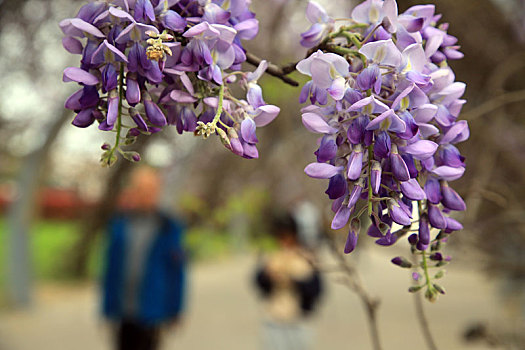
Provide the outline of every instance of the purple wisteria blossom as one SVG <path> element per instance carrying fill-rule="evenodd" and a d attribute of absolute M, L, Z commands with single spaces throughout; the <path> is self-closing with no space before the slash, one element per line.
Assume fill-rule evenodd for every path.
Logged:
<path fill-rule="evenodd" d="M 265 61 L 253 72 L 240 72 L 240 66 L 247 59 L 241 40 L 252 40 L 258 34 L 258 21 L 249 9 L 250 0 L 227 1 L 217 0 L 108 0 L 89 2 L 80 9 L 76 17 L 63 20 L 59 25 L 64 34 L 63 45 L 68 52 L 81 55 L 80 66 L 65 68 L 63 76 L 64 82 L 77 82 L 81 87 L 66 100 L 65 107 L 77 113 L 72 125 L 84 128 L 97 123 L 100 130 L 117 132 L 114 147 L 105 147 L 101 162 L 109 166 L 116 160 L 118 153 L 130 160 L 141 159 L 135 153 L 121 150 L 120 144 L 131 144 L 139 135 L 148 135 L 159 131 L 166 125 L 174 125 L 179 133 L 190 132 L 207 137 L 216 133 L 225 146 L 234 153 L 247 158 L 258 158 L 256 129 L 271 122 L 279 112 L 279 108 L 265 102 L 257 81 L 268 67 Z M 239 84 L 246 92 L 245 98 L 233 97 L 231 84 Z"/>
<path fill-rule="evenodd" d="M 414 6 L 399 15 L 396 0 L 367 0 L 356 7 L 348 20 L 340 19 L 342 25 L 336 28 L 333 21 L 318 4 L 311 2 L 307 8 L 307 18 L 314 25 L 302 35 L 302 46 L 315 49 L 311 55 L 297 64 L 297 70 L 312 79 L 303 86 L 300 101 L 312 103 L 302 109 L 302 122 L 308 130 L 322 135 L 316 155 L 317 161 L 306 166 L 305 171 L 310 178 L 329 179 L 327 194 L 333 201 L 333 229 L 348 229 L 348 238 L 343 252 L 348 253 L 356 248 L 359 231 L 357 223 L 366 212 L 371 221 L 367 234 L 375 238 L 378 245 L 390 246 L 407 233 L 416 232 L 408 237 L 414 253 L 422 258 L 421 266 L 426 270 L 430 260 L 438 267 L 446 263 L 443 259 L 436 259 L 447 235 L 462 228 L 461 224 L 450 216 L 453 211 L 462 211 L 467 208 L 460 195 L 450 186 L 450 182 L 460 178 L 465 170 L 465 160 L 455 145 L 468 139 L 469 129 L 466 121 L 457 119 L 465 101 L 461 99 L 466 84 L 454 81 L 454 73 L 445 61 L 462 58 L 456 38 L 447 33 L 448 24 L 437 24 L 441 16 L 436 14 L 434 5 Z M 432 300 L 441 289 L 428 280 L 426 296 Z M 412 267 L 406 258 L 396 257 L 391 262 L 402 267 Z"/>

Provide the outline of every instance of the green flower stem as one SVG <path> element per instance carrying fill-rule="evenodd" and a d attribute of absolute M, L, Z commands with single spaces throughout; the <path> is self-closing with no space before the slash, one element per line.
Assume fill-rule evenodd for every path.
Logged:
<path fill-rule="evenodd" d="M 421 266 L 423 270 L 425 278 L 425 283 L 428 289 L 431 290 L 433 289 L 431 282 L 428 269 L 429 269 L 428 264 L 426 253 L 424 250 L 423 252 L 421 252 L 422 257 L 422 261 Z M 418 214 L 419 218 L 418 221 L 421 217 L 422 213 L 422 205 L 421 201 L 418 201 Z"/>
<path fill-rule="evenodd" d="M 219 94 L 218 98 L 219 98 L 217 111 L 214 118 L 212 122 L 212 125 L 216 125 L 219 120 L 222 113 L 223 108 L 224 90 L 224 84 L 222 84 L 221 86 L 220 84 Z"/>
<path fill-rule="evenodd" d="M 428 270 L 427 258 L 425 252 L 424 252 L 420 255 L 422 255 L 422 266 L 424 273 L 426 281 L 427 288 L 432 288 L 431 282 Z"/>
<path fill-rule="evenodd" d="M 371 171 L 373 156 L 372 157 L 373 152 L 373 148 L 371 144 L 369 147 L 368 145 L 368 216 L 370 217 L 372 214 L 373 204 L 373 200 L 372 198 L 373 194 L 371 180 L 371 175 L 372 171 Z"/>
<path fill-rule="evenodd" d="M 329 51 L 342 55 L 351 55 L 358 56 L 360 55 L 358 51 L 351 49 L 339 46 L 332 45 L 328 47 Z"/>
<path fill-rule="evenodd" d="M 116 150 L 118 149 L 120 142 L 122 126 L 122 111 L 124 95 L 124 87 L 123 89 L 124 81 L 124 63 L 120 63 L 119 82 L 118 88 L 119 92 L 118 110 L 116 130 L 116 136 L 115 143 L 109 154 L 108 158 L 108 162 L 110 162 Z"/>

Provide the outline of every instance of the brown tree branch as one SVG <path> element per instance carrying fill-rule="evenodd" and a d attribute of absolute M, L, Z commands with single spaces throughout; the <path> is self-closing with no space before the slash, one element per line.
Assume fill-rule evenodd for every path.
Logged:
<path fill-rule="evenodd" d="M 438 349 L 433 336 L 430 330 L 428 320 L 424 312 L 423 304 L 422 299 L 422 293 L 413 293 L 416 315 L 418 319 L 418 323 L 421 329 L 424 336 L 424 339 L 427 345 L 428 349 L 433 350 L 438 350 Z"/>
<path fill-rule="evenodd" d="M 289 74 L 295 70 L 295 64 L 293 65 L 293 69 L 290 69 L 290 66 L 286 66 L 283 68 L 269 62 L 268 63 L 268 67 L 266 71 L 267 74 L 271 75 L 280 79 L 284 82 L 292 86 L 296 87 L 300 86 L 298 82 L 286 76 Z M 257 67 L 261 63 L 262 59 L 251 53 L 246 52 L 246 62 L 252 65 Z"/>
<path fill-rule="evenodd" d="M 330 248 L 339 261 L 339 265 L 346 274 L 348 278 L 344 281 L 347 286 L 359 296 L 366 313 L 370 331 L 370 335 L 374 350 L 382 350 L 380 339 L 378 322 L 377 319 L 377 311 L 380 303 L 378 299 L 373 297 L 367 292 L 359 275 L 355 267 L 348 263 L 336 243 L 331 237 L 327 237 L 328 242 Z"/>
<path fill-rule="evenodd" d="M 462 115 L 463 119 L 470 121 L 474 120 L 498 109 L 508 104 L 523 101 L 525 101 L 525 89 L 521 90 L 515 91 L 505 93 L 501 95 L 495 97 L 483 103 L 471 110 L 467 112 Z"/>

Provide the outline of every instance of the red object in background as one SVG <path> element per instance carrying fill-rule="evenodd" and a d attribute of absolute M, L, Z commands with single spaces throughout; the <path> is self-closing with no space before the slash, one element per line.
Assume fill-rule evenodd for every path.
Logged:
<path fill-rule="evenodd" d="M 38 206 L 40 214 L 43 218 L 66 219 L 76 219 L 82 217 L 86 211 L 88 209 L 93 206 L 93 204 L 81 198 L 77 192 L 73 190 L 52 188 L 44 188 L 40 190 L 38 198 Z"/>
<path fill-rule="evenodd" d="M 5 185 L 0 185 L 0 214 L 5 213 L 11 201 L 12 193 L 11 189 L 9 186 Z"/>

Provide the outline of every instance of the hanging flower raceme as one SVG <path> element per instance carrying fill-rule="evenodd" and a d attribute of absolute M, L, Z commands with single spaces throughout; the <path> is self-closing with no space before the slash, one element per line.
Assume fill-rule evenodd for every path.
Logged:
<path fill-rule="evenodd" d="M 217 134 L 225 146 L 233 152 L 246 158 L 258 158 L 256 128 L 270 123 L 279 113 L 279 108 L 265 103 L 257 80 L 266 70 L 266 62 L 262 62 L 255 72 L 240 72 L 240 65 L 247 59 L 240 40 L 252 40 L 258 32 L 258 22 L 248 8 L 249 0 L 226 2 L 218 0 L 112 0 L 90 2 L 82 7 L 75 18 L 65 19 L 59 24 L 64 34 L 63 47 L 71 53 L 81 55 L 80 67 L 69 67 L 64 70 L 63 80 L 77 82 L 81 88 L 67 99 L 65 107 L 77 113 L 72 125 L 84 128 L 97 122 L 99 130 L 116 131 L 115 145 L 103 145 L 102 163 L 109 166 L 116 161 L 118 152 L 129 160 L 136 161 L 141 158 L 135 153 L 121 150 L 120 145 L 133 143 L 137 136 L 156 133 L 166 125 L 175 125 L 179 133 L 190 132 L 206 137 Z M 246 98 L 233 97 L 230 84 L 240 84 L 246 91 Z"/>
<path fill-rule="evenodd" d="M 335 27 L 334 22 L 319 5 L 312 2 L 307 6 L 307 17 L 314 25 L 303 35 L 302 45 L 315 50 L 310 56 L 297 64 L 297 70 L 313 78 L 303 86 L 300 101 L 312 103 L 301 111 L 303 123 L 308 130 L 320 134 L 319 148 L 315 153 L 317 161 L 308 165 L 304 170 L 310 177 L 329 180 L 327 194 L 333 201 L 333 229 L 347 228 L 349 234 L 343 251 L 350 254 L 357 245 L 361 217 L 366 213 L 371 221 L 367 232 L 379 245 L 390 246 L 406 234 L 418 261 L 414 266 L 424 268 L 426 278 L 424 284 L 411 287 L 412 292 L 425 287 L 427 299 L 434 300 L 443 290 L 429 274 L 428 269 L 433 266 L 443 266 L 447 261 L 439 251 L 450 233 L 462 229 L 462 225 L 449 215 L 454 211 L 466 210 L 464 201 L 450 186 L 450 182 L 462 176 L 465 170 L 464 160 L 455 145 L 469 138 L 467 122 L 457 119 L 464 102 L 461 98 L 465 89 L 465 83 L 454 82 L 454 74 L 446 61 L 463 57 L 456 45 L 457 39 L 447 33 L 448 24 L 436 24 L 441 16 L 435 14 L 434 5 L 415 6 L 399 15 L 395 0 L 367 0 L 354 9 L 349 19 L 340 21 L 341 27 Z M 414 265 L 407 259 L 397 256 L 391 261 L 397 265 L 408 268 Z"/>

